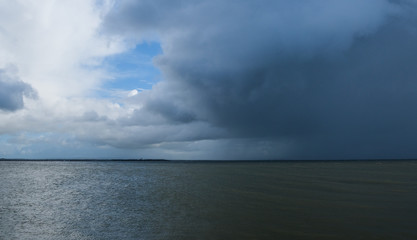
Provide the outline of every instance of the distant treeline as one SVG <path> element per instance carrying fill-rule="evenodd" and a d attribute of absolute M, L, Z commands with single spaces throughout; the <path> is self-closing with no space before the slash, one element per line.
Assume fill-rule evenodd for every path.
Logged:
<path fill-rule="evenodd" d="M 309 162 L 313 163 L 318 162 L 367 162 L 371 161 L 375 162 L 400 161 L 416 161 L 417 159 L 337 159 L 329 160 L 317 159 L 307 160 L 299 159 L 289 160 L 285 159 L 277 160 L 178 160 L 156 159 L 36 159 L 14 158 L 0 158 L 0 162 L 11 161 L 18 161 L 51 162 L 55 161 L 64 162 L 66 161 L 71 162 L 129 162 L 161 162 L 184 163 L 257 163 L 280 162 L 284 163 L 297 162 Z"/>
<path fill-rule="evenodd" d="M 140 162 L 144 162 L 163 161 L 168 161 L 170 160 L 162 159 L 23 159 L 25 158 L 19 159 L 14 159 L 0 158 L 0 161 L 108 161 L 127 162 L 133 162 L 131 161 Z"/>

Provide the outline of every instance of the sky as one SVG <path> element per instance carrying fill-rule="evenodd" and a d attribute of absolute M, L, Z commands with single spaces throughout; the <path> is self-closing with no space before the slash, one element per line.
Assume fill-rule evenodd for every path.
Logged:
<path fill-rule="evenodd" d="M 8 0 L 0 0 L 0 158 L 134 158 L 201 159 L 346 159 L 417 158 L 417 2 L 410 0 L 295 0 L 229 0 Z"/>

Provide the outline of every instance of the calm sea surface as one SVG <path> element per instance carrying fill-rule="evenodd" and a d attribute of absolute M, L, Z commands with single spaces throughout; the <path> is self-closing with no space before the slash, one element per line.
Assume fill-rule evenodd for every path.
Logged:
<path fill-rule="evenodd" d="M 0 162 L 0 239 L 176 239 L 417 239 L 417 162 L 408 161 L 316 162 L 204 163 L 130 162 Z"/>

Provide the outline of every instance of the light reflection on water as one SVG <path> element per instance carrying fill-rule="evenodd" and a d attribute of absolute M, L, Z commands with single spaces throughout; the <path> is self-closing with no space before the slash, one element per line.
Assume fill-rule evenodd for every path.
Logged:
<path fill-rule="evenodd" d="M 402 162 L 331 162 L 217 163 L 150 163 L 118 162 L 0 162 L 0 239 L 278 239 L 361 239 L 377 238 L 416 239 L 415 223 L 417 219 L 417 162 Z"/>

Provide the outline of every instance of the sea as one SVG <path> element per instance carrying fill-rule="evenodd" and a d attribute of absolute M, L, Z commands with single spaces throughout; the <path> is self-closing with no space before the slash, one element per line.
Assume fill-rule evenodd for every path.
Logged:
<path fill-rule="evenodd" d="M 341 239 L 417 239 L 417 161 L 393 161 L 302 161 L 220 162 L 133 161 L 0 161 L 0 239 L 8 240 L 15 239 L 164 239 Z"/>

